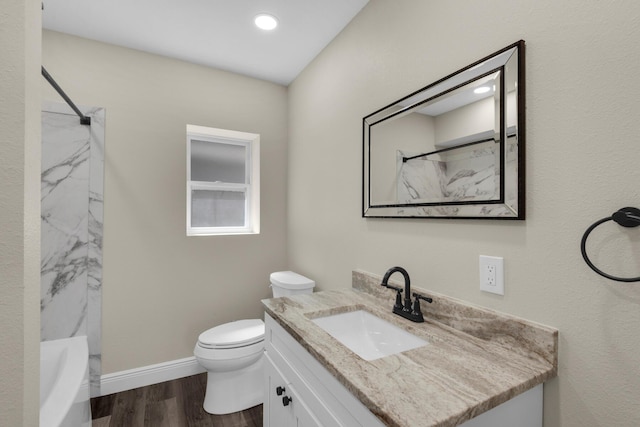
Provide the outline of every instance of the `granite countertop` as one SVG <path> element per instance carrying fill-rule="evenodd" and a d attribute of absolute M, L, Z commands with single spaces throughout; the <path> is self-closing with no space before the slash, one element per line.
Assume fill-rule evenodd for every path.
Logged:
<path fill-rule="evenodd" d="M 354 395 L 385 424 L 398 427 L 413 426 L 447 427 L 458 425 L 557 375 L 557 353 L 558 331 L 536 323 L 483 308 L 415 287 L 411 290 L 434 298 L 433 304 L 422 304 L 425 323 L 414 323 L 391 313 L 396 293 L 378 286 L 382 277 L 359 271 L 353 271 L 353 290 L 330 291 L 264 300 L 265 310 Z M 370 361 L 361 358 L 310 320 L 314 318 L 359 309 L 363 309 L 428 341 L 428 345 L 401 353 Z"/>

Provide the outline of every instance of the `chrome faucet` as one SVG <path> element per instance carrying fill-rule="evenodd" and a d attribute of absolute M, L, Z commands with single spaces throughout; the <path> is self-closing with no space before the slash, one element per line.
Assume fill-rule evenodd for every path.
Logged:
<path fill-rule="evenodd" d="M 412 305 L 411 297 L 410 278 L 408 273 L 404 268 L 396 266 L 389 269 L 384 276 L 381 285 L 385 287 L 396 291 L 396 301 L 393 308 L 393 313 L 401 316 L 414 322 L 424 322 L 424 320 L 420 305 L 420 300 L 423 300 L 429 303 L 433 302 L 432 298 L 426 297 L 416 293 L 412 293 L 415 299 Z M 404 291 L 405 295 L 403 304 L 402 300 L 402 294 L 403 290 L 401 288 L 388 284 L 391 275 L 397 272 L 401 273 L 403 275 L 405 283 Z"/>

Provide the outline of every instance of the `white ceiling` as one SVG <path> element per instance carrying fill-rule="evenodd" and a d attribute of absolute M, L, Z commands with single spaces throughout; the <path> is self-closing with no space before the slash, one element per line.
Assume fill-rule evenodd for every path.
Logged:
<path fill-rule="evenodd" d="M 368 2 L 368 0 L 43 0 L 43 28 L 144 51 L 288 85 L 352 19 Z M 278 17 L 279 25 L 274 31 L 266 32 L 255 27 L 253 23 L 254 16 L 263 11 Z"/>

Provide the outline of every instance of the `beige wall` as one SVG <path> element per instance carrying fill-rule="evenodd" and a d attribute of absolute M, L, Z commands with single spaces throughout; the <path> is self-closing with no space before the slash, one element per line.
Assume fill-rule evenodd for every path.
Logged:
<path fill-rule="evenodd" d="M 441 144 L 456 139 L 499 128 L 499 114 L 496 114 L 496 109 L 499 105 L 492 96 L 484 99 L 446 113 L 435 118 L 435 122 L 434 131 L 436 144 Z"/>
<path fill-rule="evenodd" d="M 236 319 L 262 316 L 261 299 L 269 296 L 269 273 L 286 267 L 286 207 L 287 89 L 282 86 L 157 56 L 52 32 L 45 32 L 43 42 L 43 65 L 77 104 L 106 107 L 106 131 L 103 317 L 103 374 L 191 356 L 199 333 L 218 324 Z M 261 134 L 261 231 L 260 235 L 200 237 L 186 237 L 186 123 Z M 44 98 L 54 100 L 60 98 L 44 84 Z"/>
<path fill-rule="evenodd" d="M 371 177 L 371 200 L 373 204 L 392 203 L 398 201 L 397 181 L 399 177 L 397 159 L 397 151 L 399 150 L 416 155 L 434 150 L 433 145 L 434 121 L 432 117 L 417 113 L 413 113 L 379 123 L 371 127 L 371 139 L 374 143 L 366 148 L 370 149 Z"/>
<path fill-rule="evenodd" d="M 0 354 L 0 426 L 37 426 L 39 399 L 39 286 L 40 162 L 40 99 L 39 95 L 41 30 L 40 1 L 11 0 L 3 3 L 0 15 L 0 138 Z"/>
<path fill-rule="evenodd" d="M 289 267 L 317 280 L 320 289 L 347 288 L 353 268 L 381 274 L 396 263 L 407 268 L 414 282 L 422 287 L 547 324 L 560 330 L 560 376 L 545 386 L 545 427 L 640 426 L 640 284 L 615 283 L 595 275 L 582 261 L 578 243 L 588 225 L 624 206 L 640 206 L 639 102 L 640 98 L 640 3 L 631 0 L 613 1 L 490 0 L 479 2 L 458 0 L 402 1 L 373 0 L 289 87 L 289 122 L 288 237 Z M 392 101 L 520 39 L 527 41 L 527 218 L 526 222 L 374 219 L 361 219 L 361 118 Z M 604 241 L 590 250 L 603 268 L 619 274 L 640 275 L 640 236 L 636 230 L 621 230 L 611 222 L 598 231 Z M 506 293 L 503 297 L 478 292 L 478 254 L 505 257 Z M 617 261 L 613 255 L 622 255 L 628 263 Z"/>

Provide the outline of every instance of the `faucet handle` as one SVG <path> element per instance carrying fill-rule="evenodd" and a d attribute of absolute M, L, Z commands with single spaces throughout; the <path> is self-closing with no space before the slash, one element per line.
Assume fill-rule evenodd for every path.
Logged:
<path fill-rule="evenodd" d="M 433 303 L 433 299 L 429 297 L 426 297 L 416 293 L 412 293 L 415 298 L 413 306 L 412 314 L 418 316 L 422 316 L 421 308 L 420 305 L 420 301 L 421 299 L 429 303 Z"/>
<path fill-rule="evenodd" d="M 396 291 L 396 300 L 394 305 L 394 309 L 399 309 L 401 310 L 403 308 L 401 295 L 403 291 L 403 289 L 402 288 L 391 285 L 385 284 L 386 283 L 381 283 L 381 285 L 385 287 Z"/>
<path fill-rule="evenodd" d="M 403 309 L 402 300 L 401 293 L 402 295 L 402 289 L 400 289 L 396 288 L 395 290 L 397 291 L 396 296 L 396 300 L 394 305 L 394 309 L 398 309 L 401 310 Z"/>
<path fill-rule="evenodd" d="M 429 303 L 433 303 L 433 299 L 414 292 L 413 295 L 417 301 L 421 299 Z"/>

